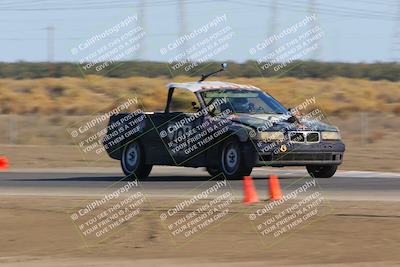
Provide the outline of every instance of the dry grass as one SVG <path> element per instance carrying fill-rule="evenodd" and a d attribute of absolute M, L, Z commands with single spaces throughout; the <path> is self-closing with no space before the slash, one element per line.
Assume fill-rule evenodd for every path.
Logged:
<path fill-rule="evenodd" d="M 166 99 L 165 85 L 172 81 L 167 78 L 151 78 L 141 77 L 119 78 L 108 78 L 97 76 L 89 76 L 85 79 L 64 77 L 59 79 L 53 78 L 26 80 L 0 79 L 0 113 L 33 114 L 52 114 L 56 113 L 72 115 L 87 114 L 108 109 L 118 99 L 134 95 L 138 95 L 144 107 L 148 110 L 162 110 Z M 326 114 L 345 116 L 355 111 L 386 112 L 400 114 L 400 82 L 374 81 L 340 78 L 324 80 L 285 78 L 280 79 L 268 78 L 236 78 L 226 80 L 231 82 L 255 85 L 265 90 L 288 107 L 296 106 L 308 98 L 316 97 L 317 106 L 322 107 Z M 195 80 L 193 78 L 181 76 L 173 80 L 179 82 Z"/>

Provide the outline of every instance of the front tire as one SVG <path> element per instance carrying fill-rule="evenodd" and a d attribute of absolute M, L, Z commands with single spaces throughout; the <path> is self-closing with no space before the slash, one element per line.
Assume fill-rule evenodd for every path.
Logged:
<path fill-rule="evenodd" d="M 147 178 L 151 171 L 152 165 L 145 164 L 145 159 L 143 150 L 139 142 L 131 142 L 125 146 L 122 153 L 121 162 L 121 166 L 124 173 L 127 176 L 133 175 L 130 179 L 139 179 L 139 180 Z"/>
<path fill-rule="evenodd" d="M 308 172 L 312 177 L 319 178 L 331 178 L 335 173 L 337 169 L 337 165 L 320 165 L 322 166 L 316 165 L 307 165 L 306 168 Z"/>

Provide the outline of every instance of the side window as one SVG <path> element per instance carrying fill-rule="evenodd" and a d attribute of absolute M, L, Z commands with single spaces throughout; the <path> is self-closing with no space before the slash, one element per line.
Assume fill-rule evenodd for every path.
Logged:
<path fill-rule="evenodd" d="M 174 91 L 170 105 L 170 112 L 178 112 L 193 113 L 197 111 L 192 107 L 192 102 L 195 102 L 197 107 L 199 107 L 199 104 L 196 95 L 188 90 L 176 88 Z"/>

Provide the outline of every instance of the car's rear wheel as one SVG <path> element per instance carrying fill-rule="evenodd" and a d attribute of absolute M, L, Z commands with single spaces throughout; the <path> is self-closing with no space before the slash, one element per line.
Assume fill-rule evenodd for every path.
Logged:
<path fill-rule="evenodd" d="M 151 171 L 153 165 L 148 165 L 144 163 L 145 161 L 144 154 L 143 150 L 138 142 L 131 142 L 125 146 L 122 153 L 121 162 L 121 166 L 123 171 L 125 175 L 130 176 L 131 179 L 143 179 L 147 178 Z"/>
<path fill-rule="evenodd" d="M 218 169 L 216 168 L 207 167 L 206 170 L 212 177 L 216 176 L 222 172 Z"/>
<path fill-rule="evenodd" d="M 337 165 L 320 165 L 322 166 L 316 165 L 307 165 L 306 168 L 308 172 L 312 177 L 319 178 L 328 178 L 332 177 L 335 173 L 337 169 Z"/>
<path fill-rule="evenodd" d="M 252 168 L 244 164 L 244 159 L 242 155 L 242 151 L 240 142 L 236 138 L 231 138 L 224 142 L 221 148 L 219 167 L 220 172 L 222 172 L 227 179 L 238 179 L 242 178 L 242 176 L 251 174 Z"/>

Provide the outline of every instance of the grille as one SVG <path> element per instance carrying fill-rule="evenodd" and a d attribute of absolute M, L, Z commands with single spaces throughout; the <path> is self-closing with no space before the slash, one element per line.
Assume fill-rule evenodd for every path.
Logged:
<path fill-rule="evenodd" d="M 313 143 L 318 142 L 319 142 L 319 134 L 317 133 L 308 133 L 306 138 L 307 142 Z"/>
<path fill-rule="evenodd" d="M 305 142 L 305 137 L 303 133 L 302 133 L 293 132 L 289 134 L 290 138 L 291 143 L 292 142 L 301 143 Z"/>
<path fill-rule="evenodd" d="M 295 143 L 316 143 L 320 141 L 320 136 L 318 132 L 289 132 L 289 138 L 290 142 Z"/>

